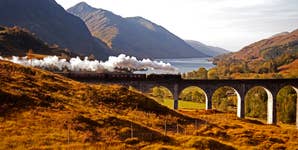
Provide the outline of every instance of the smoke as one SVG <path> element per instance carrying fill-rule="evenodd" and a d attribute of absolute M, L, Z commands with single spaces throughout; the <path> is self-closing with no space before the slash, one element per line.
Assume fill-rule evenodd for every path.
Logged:
<path fill-rule="evenodd" d="M 107 61 L 90 60 L 86 57 L 82 60 L 78 57 L 72 58 L 68 61 L 65 59 L 60 59 L 56 56 L 48 56 L 42 59 L 29 59 L 26 57 L 21 57 L 13 56 L 11 59 L 0 57 L 0 60 L 4 60 L 19 64 L 26 66 L 36 67 L 53 71 L 61 71 L 65 70 L 74 71 L 79 71 L 102 72 L 115 72 L 124 71 L 129 72 L 149 70 L 158 70 L 169 73 L 177 73 L 177 69 L 169 64 L 170 63 L 165 63 L 161 61 L 153 61 L 149 59 L 137 60 L 136 57 L 127 56 L 122 54 L 117 57 L 111 55 Z"/>

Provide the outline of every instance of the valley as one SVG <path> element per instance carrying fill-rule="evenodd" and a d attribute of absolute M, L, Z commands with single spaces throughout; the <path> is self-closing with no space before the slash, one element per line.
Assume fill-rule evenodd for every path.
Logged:
<path fill-rule="evenodd" d="M 56 149 L 59 148 L 70 148 L 79 149 L 89 147 L 89 148 L 130 149 L 193 149 L 197 148 L 202 149 L 242 149 L 253 148 L 266 149 L 295 148 L 297 145 L 298 131 L 295 126 L 279 124 L 275 126 L 271 125 L 265 125 L 265 122 L 248 119 L 237 119 L 236 114 L 225 113 L 221 113 L 217 111 L 194 111 L 190 112 L 178 111 L 174 111 L 137 92 L 115 85 L 90 85 L 78 82 L 44 71 L 37 69 L 25 67 L 4 61 L 0 61 L 0 79 L 2 86 L 0 91 L 1 109 L 0 135 L 3 140 L 1 142 L 1 149 L 44 148 Z M 165 123 L 167 128 L 165 133 Z"/>
<path fill-rule="evenodd" d="M 239 1 L 234 0 L 224 1 L 154 1 L 121 1 L 109 0 L 80 2 L 72 0 L 0 0 L 0 150 L 21 149 L 53 149 L 170 150 L 193 150 L 197 149 L 216 150 L 256 149 L 285 150 L 298 150 L 298 49 L 297 4 L 292 1 Z"/>

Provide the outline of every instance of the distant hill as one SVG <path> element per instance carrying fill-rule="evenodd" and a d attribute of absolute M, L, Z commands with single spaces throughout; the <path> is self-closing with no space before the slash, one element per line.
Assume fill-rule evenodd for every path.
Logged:
<path fill-rule="evenodd" d="M 229 53 L 229 51 L 222 48 L 211 46 L 206 45 L 200 42 L 192 40 L 185 40 L 186 42 L 194 48 L 203 53 L 209 56 L 213 56 L 212 57 L 227 53 Z"/>
<path fill-rule="evenodd" d="M 34 53 L 46 55 L 62 55 L 60 54 L 70 55 L 70 52 L 64 49 L 59 48 L 56 44 L 51 46 L 48 45 L 44 42 L 33 35 L 33 34 L 26 30 L 18 27 L 9 28 L 3 27 L 0 26 L 0 56 L 14 56 L 12 55 L 19 56 L 25 56 L 28 52 L 31 49 Z"/>
<path fill-rule="evenodd" d="M 108 47 L 101 41 L 94 38 L 90 33 L 88 29 L 84 23 L 81 19 L 68 13 L 59 5 L 53 0 L 0 0 L 0 25 L 8 26 L 11 27 L 16 25 L 21 27 L 26 28 L 37 35 L 42 40 L 50 44 L 57 44 L 61 47 L 70 49 L 73 52 L 83 55 L 88 55 L 93 54 L 99 58 L 106 58 L 112 53 Z"/>
<path fill-rule="evenodd" d="M 238 52 L 227 54 L 222 55 L 215 58 L 214 62 L 217 66 L 221 72 L 239 73 L 280 73 L 277 77 L 281 75 L 284 77 L 298 77 L 298 72 L 293 72 L 290 74 L 283 74 L 285 69 L 289 70 L 297 63 L 298 55 L 298 29 L 290 33 L 284 33 L 275 35 L 267 39 L 262 40 L 245 47 Z M 297 70 L 295 67 L 292 71 Z"/>
<path fill-rule="evenodd" d="M 206 55 L 196 50 L 190 46 L 184 41 L 170 32 L 164 28 L 152 22 L 141 17 L 136 17 L 124 18 L 109 11 L 101 9 L 94 8 L 83 2 L 82 2 L 69 9 L 67 11 L 83 19 L 94 37 L 95 36 L 108 44 L 110 47 L 118 52 L 143 58 L 174 58 L 197 57 L 206 57 Z"/>
<path fill-rule="evenodd" d="M 270 37 L 272 38 L 279 37 L 277 36 L 282 36 L 290 34 L 289 32 L 283 32 L 276 34 Z"/>
<path fill-rule="evenodd" d="M 298 43 L 298 30 L 296 30 L 290 33 L 284 33 L 275 35 L 267 39 L 264 39 L 260 41 L 254 43 L 245 47 L 238 52 L 234 53 L 232 53 L 227 56 L 237 59 L 251 60 L 256 59 L 260 59 L 264 60 L 273 58 L 285 53 L 295 53 Z"/>

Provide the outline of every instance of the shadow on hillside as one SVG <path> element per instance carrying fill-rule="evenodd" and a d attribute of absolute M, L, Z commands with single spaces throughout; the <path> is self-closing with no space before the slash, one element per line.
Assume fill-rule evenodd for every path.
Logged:
<path fill-rule="evenodd" d="M 248 123 L 260 125 L 266 125 L 262 122 L 257 120 L 251 119 L 244 119 L 241 121 Z"/>
<path fill-rule="evenodd" d="M 138 92 L 132 91 L 127 88 L 123 86 L 115 86 L 111 85 L 113 86 L 113 90 L 102 90 L 106 92 L 104 93 L 101 91 L 96 91 L 98 96 L 103 95 L 114 95 L 112 96 L 104 97 L 100 99 L 99 99 L 94 103 L 103 102 L 113 109 L 123 110 L 130 109 L 140 111 L 147 113 L 152 113 L 157 115 L 158 116 L 163 116 L 163 117 L 167 116 L 179 118 L 178 119 L 181 124 L 186 124 L 194 122 L 196 120 L 200 122 L 204 122 L 203 121 L 197 118 L 192 117 L 178 112 L 160 104 L 153 99 L 145 95 Z M 106 88 L 109 88 L 108 84 Z"/>
<path fill-rule="evenodd" d="M 93 120 L 80 115 L 79 115 L 72 119 L 72 128 L 76 130 L 77 131 L 85 131 L 83 132 L 91 131 L 92 135 L 88 138 L 87 142 L 94 142 L 102 140 L 107 141 L 107 139 L 113 137 L 115 141 L 117 137 L 118 138 L 123 141 L 127 141 L 127 139 L 131 139 L 134 138 L 136 143 L 141 142 L 139 141 L 154 142 L 172 142 L 175 140 L 170 137 L 166 136 L 163 134 L 157 131 L 155 131 L 132 121 L 119 118 L 115 117 L 110 117 L 104 118 L 97 120 Z"/>
<path fill-rule="evenodd" d="M 43 107 L 47 107 L 51 106 L 50 103 L 50 101 L 41 101 L 28 96 L 28 95 L 21 94 L 23 95 L 14 95 L 0 90 L 0 116 L 3 117 L 8 115 L 13 114 L 17 112 L 21 112 L 29 109 L 33 109 L 33 107 L 39 106 Z"/>

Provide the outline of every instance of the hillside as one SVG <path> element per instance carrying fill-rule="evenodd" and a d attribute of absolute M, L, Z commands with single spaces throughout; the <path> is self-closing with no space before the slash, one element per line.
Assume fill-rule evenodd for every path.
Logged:
<path fill-rule="evenodd" d="M 298 72 L 298 59 L 296 59 L 296 60 L 288 64 L 282 66 L 278 68 L 278 71 L 286 76 L 294 78 L 298 76 L 297 74 Z"/>
<path fill-rule="evenodd" d="M 14 26 L 19 26 L 25 28 L 29 30 L 35 34 L 42 40 L 50 44 L 58 44 L 62 48 L 68 48 L 72 52 L 82 55 L 87 55 L 94 54 L 98 58 L 107 58 L 112 52 L 103 42 L 93 37 L 84 23 L 81 19 L 72 15 L 68 13 L 59 5 L 53 0 L 28 0 L 24 1 L 16 0 L 0 0 L 0 25 L 11 27 Z"/>
<path fill-rule="evenodd" d="M 84 146 L 105 147 L 120 147 L 130 149 L 143 147 L 155 143 L 175 143 L 175 139 L 170 136 L 165 136 L 162 131 L 164 126 L 164 120 L 167 120 L 168 126 L 168 135 L 172 133 L 177 120 L 183 128 L 195 120 L 194 119 L 175 112 L 140 94 L 129 90 L 123 87 L 115 85 L 89 85 L 73 81 L 46 71 L 24 67 L 0 60 L 0 79 L 1 83 L 0 94 L 0 136 L 2 140 L 0 142 L 0 149 L 33 148 L 56 148 L 66 146 L 76 148 L 83 148 Z M 131 127 L 133 127 L 133 138 L 131 138 Z"/>
<path fill-rule="evenodd" d="M 74 149 L 98 148 L 103 149 L 219 149 L 228 150 L 237 148 L 240 149 L 249 149 L 253 148 L 262 149 L 284 149 L 285 147 L 292 149 L 298 146 L 298 132 L 294 126 L 279 124 L 279 126 L 266 126 L 262 122 L 248 119 L 242 120 L 236 119 L 236 114 L 214 114 L 215 111 L 208 112 L 204 111 L 194 112 L 189 112 L 185 115 L 171 110 L 165 107 L 135 91 L 132 91 L 120 86 L 114 85 L 90 85 L 74 81 L 42 70 L 25 67 L 4 61 L 0 61 L 0 136 L 2 140 L 0 142 L 0 149 L 65 149 L 69 148 Z M 164 129 L 166 123 L 167 127 L 167 133 Z"/>
<path fill-rule="evenodd" d="M 295 72 L 295 70 L 292 70 L 291 75 L 283 73 L 279 68 L 286 65 L 294 67 L 293 65 L 288 65 L 298 59 L 298 29 L 290 33 L 284 33 L 275 35 L 267 39 L 262 40 L 245 47 L 238 52 L 223 55 L 219 56 L 214 59 L 214 63 L 217 64 L 217 68 L 218 74 L 222 74 L 226 77 L 234 73 L 245 73 L 266 74 L 270 73 L 273 75 L 269 78 L 278 78 L 282 77 L 287 78 L 291 78 L 298 77 L 298 72 Z"/>
<path fill-rule="evenodd" d="M 224 54 L 229 53 L 229 51 L 222 48 L 211 46 L 206 45 L 200 42 L 192 40 L 185 40 L 186 42 L 194 48 L 203 53 L 209 56 L 215 57 L 216 56 Z"/>
<path fill-rule="evenodd" d="M 298 44 L 298 30 L 294 30 L 296 31 L 289 33 L 278 34 L 271 37 L 267 39 L 262 40 L 245 47 L 238 52 L 232 54 L 231 57 L 235 57 L 234 58 L 247 60 L 254 59 L 268 59 L 268 57 L 272 57 L 270 55 L 273 57 L 285 53 L 295 51 Z M 286 49 L 288 48 L 292 48 L 290 50 Z"/>
<path fill-rule="evenodd" d="M 68 55 L 70 55 L 70 52 L 64 49 L 62 49 L 56 46 L 50 46 L 45 43 L 33 35 L 33 34 L 26 30 L 18 27 L 9 28 L 3 27 L 0 26 L 0 56 L 25 56 L 28 52 L 31 49 L 34 53 L 46 55 L 55 55 L 59 56 L 63 54 Z"/>
<path fill-rule="evenodd" d="M 68 12 L 77 16 L 84 20 L 90 31 L 92 35 L 105 42 L 113 49 L 118 52 L 142 58 L 174 58 L 197 57 L 205 57 L 206 55 L 196 50 L 190 46 L 184 41 L 164 28 L 152 22 L 141 17 L 136 17 L 124 18 L 109 11 L 101 9 L 94 8 L 83 2 L 67 10 Z"/>

